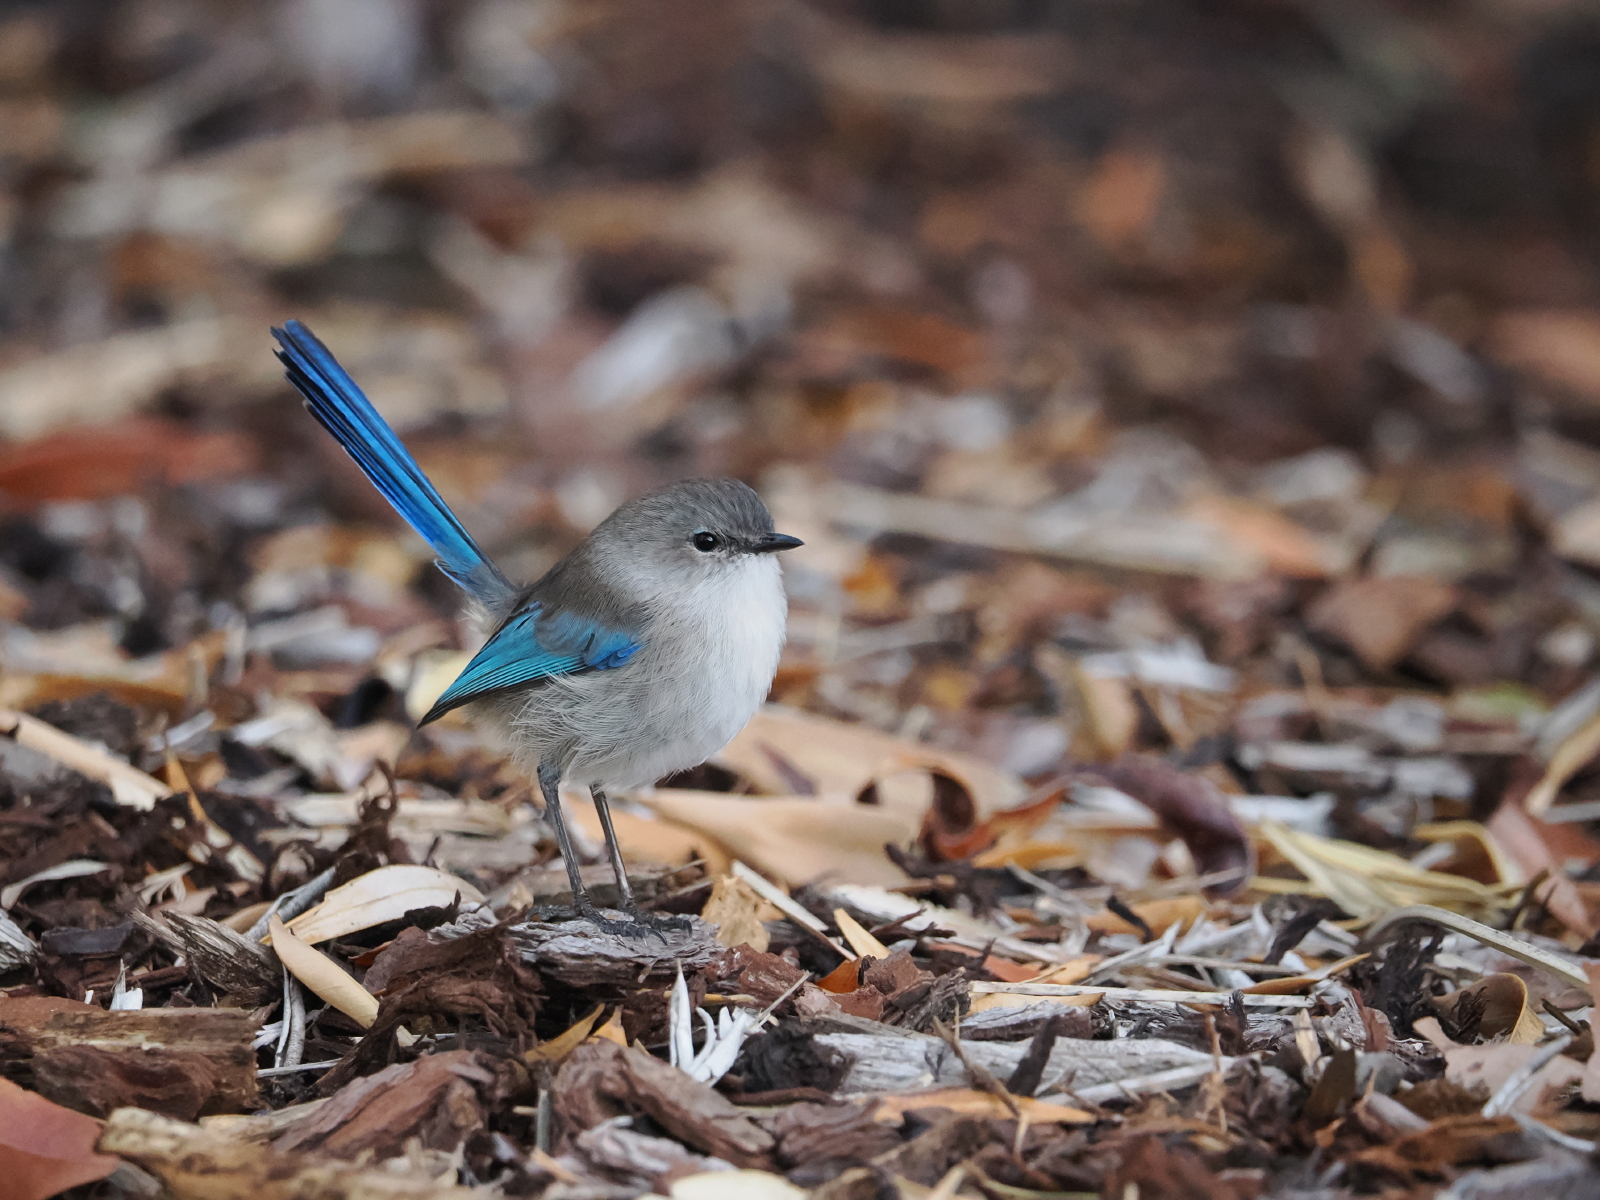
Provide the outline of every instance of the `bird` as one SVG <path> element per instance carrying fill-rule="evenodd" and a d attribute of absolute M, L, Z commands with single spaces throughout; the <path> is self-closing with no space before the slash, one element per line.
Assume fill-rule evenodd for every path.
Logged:
<path fill-rule="evenodd" d="M 273 330 L 278 358 L 309 411 L 348 453 L 380 493 L 433 550 L 438 568 L 463 591 L 487 640 L 418 724 L 425 725 L 456 709 L 500 736 L 515 762 L 535 777 L 567 871 L 577 914 L 606 927 L 642 928 L 610 812 L 608 793 L 642 787 L 703 762 L 733 739 L 767 698 L 786 637 L 787 600 L 777 553 L 803 545 L 799 538 L 776 532 L 771 514 L 754 489 L 733 479 L 687 479 L 625 502 L 537 581 L 518 587 L 483 552 L 390 427 L 330 351 L 304 324 L 291 319 Z M 626 919 L 620 922 L 599 913 L 583 885 L 558 793 L 563 783 L 590 788 Z"/>

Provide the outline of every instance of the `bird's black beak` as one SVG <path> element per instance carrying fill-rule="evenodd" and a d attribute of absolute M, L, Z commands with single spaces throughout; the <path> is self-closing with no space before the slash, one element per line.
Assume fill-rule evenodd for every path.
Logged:
<path fill-rule="evenodd" d="M 760 554 L 773 553 L 796 548 L 804 544 L 801 540 L 792 536 L 778 533 L 771 533 L 762 536 L 750 545 L 750 552 Z"/>

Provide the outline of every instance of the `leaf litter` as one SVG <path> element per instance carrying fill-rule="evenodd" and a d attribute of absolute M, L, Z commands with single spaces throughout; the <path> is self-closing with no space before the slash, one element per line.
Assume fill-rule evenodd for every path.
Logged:
<path fill-rule="evenodd" d="M 1600 1083 L 1590 1019 L 1600 975 L 1599 364 L 1592 265 L 1594 40 L 1577 5 L 1142 12 L 1045 4 L 670 3 L 656 21 L 578 2 L 338 7 L 129 4 L 25 6 L 0 19 L 0 1163 L 18 1200 L 501 1196 L 727 1198 L 1549 1196 L 1599 1192 Z M 635 895 L 668 923 L 637 939 L 571 919 L 569 883 L 529 782 L 459 718 L 413 727 L 474 649 L 426 555 L 298 409 L 265 348 L 268 325 L 299 315 L 336 348 L 471 527 L 513 574 L 534 578 L 629 493 L 692 473 L 747 477 L 806 546 L 789 563 L 790 633 L 769 706 L 711 762 L 616 804 Z M 615 900 L 596 822 L 573 796 L 583 878 L 600 904 Z"/>

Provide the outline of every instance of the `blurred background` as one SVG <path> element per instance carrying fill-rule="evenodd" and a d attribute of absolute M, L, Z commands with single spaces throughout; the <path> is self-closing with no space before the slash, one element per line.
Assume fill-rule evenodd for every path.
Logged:
<path fill-rule="evenodd" d="M 331 345 L 507 572 L 532 580 L 625 497 L 684 475 L 736 475 L 761 488 L 783 528 L 809 543 L 786 561 L 794 612 L 777 700 L 985 757 L 1034 780 L 1077 758 L 1192 747 L 1233 730 L 1238 700 L 1265 689 L 1379 687 L 1450 699 L 1453 718 L 1541 710 L 1587 677 L 1600 605 L 1600 16 L 1564 0 L 656 0 L 646 5 L 583 0 L 61 0 L 0 6 L 0 701 L 36 704 L 61 676 L 115 681 L 181 717 L 206 705 L 237 722 L 267 693 L 306 697 L 342 728 L 401 713 L 408 690 L 463 645 L 450 586 L 282 381 L 267 328 L 298 316 Z"/>

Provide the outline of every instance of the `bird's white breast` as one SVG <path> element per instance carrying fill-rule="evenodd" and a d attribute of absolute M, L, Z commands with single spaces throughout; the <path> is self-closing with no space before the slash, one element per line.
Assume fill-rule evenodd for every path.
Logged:
<path fill-rule="evenodd" d="M 571 781 L 624 789 L 638 787 L 705 761 L 735 736 L 764 701 L 776 671 L 785 636 L 787 609 L 779 563 L 770 556 L 749 556 L 656 598 L 642 651 L 623 668 L 577 676 L 534 691 L 517 719 L 523 747 L 536 759 L 563 744 Z"/>
<path fill-rule="evenodd" d="M 699 631 L 690 634 L 682 662 L 692 664 L 686 672 L 691 690 L 700 693 L 707 711 L 706 756 L 717 751 L 740 730 L 766 697 L 776 670 L 785 638 L 787 610 L 779 563 L 771 556 L 751 556 L 737 561 L 731 569 L 708 579 L 685 595 L 691 626 L 699 625 Z"/>

